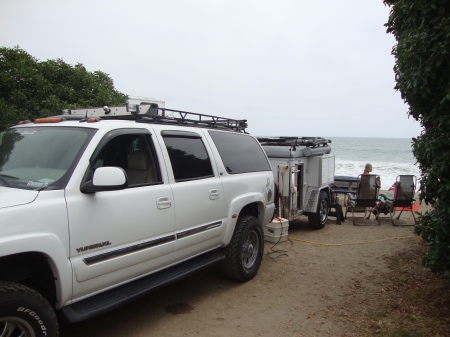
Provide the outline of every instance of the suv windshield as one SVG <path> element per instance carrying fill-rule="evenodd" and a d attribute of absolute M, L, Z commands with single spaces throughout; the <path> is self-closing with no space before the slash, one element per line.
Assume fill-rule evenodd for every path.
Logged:
<path fill-rule="evenodd" d="M 96 131 L 95 129 L 62 127 L 28 127 L 26 128 L 12 128 L 0 133 L 0 186 L 38 190 L 63 188 L 67 181 L 81 152 Z"/>

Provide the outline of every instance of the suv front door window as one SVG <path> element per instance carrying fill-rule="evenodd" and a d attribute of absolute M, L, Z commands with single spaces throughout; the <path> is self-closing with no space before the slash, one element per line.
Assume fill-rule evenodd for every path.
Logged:
<path fill-rule="evenodd" d="M 112 166 L 123 168 L 127 175 L 129 186 L 132 186 L 155 183 L 161 183 L 161 176 L 157 159 L 153 145 L 149 138 L 149 134 L 130 133 L 126 134 L 118 134 L 110 140 L 92 160 L 94 170 L 99 167 Z"/>

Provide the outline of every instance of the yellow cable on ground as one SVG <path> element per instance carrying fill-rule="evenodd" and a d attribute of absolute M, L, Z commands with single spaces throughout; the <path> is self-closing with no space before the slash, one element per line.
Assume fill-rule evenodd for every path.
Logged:
<path fill-rule="evenodd" d="M 397 239 L 413 238 L 417 238 L 421 237 L 417 235 L 414 235 L 410 236 L 396 237 L 383 239 L 370 241 L 360 242 L 348 243 L 336 244 L 332 244 L 318 243 L 299 239 L 291 237 L 288 238 L 292 240 L 313 244 L 315 245 L 330 246 L 336 246 L 353 245 L 360 244 L 373 243 L 380 242 Z"/>

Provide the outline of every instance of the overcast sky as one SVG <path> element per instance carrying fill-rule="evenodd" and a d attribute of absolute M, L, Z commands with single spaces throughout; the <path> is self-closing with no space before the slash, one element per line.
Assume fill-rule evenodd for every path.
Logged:
<path fill-rule="evenodd" d="M 384 28 L 389 16 L 389 8 L 380 0 L 129 0 L 0 0 L 0 46 L 7 47 L 19 46 L 40 61 L 60 58 L 72 65 L 81 63 L 90 71 L 100 70 L 110 75 L 117 90 L 129 95 L 153 97 L 165 101 L 167 108 L 248 120 L 250 133 L 259 136 L 289 136 L 414 137 L 420 135 L 420 124 L 407 116 L 407 107 L 395 89 L 394 58 L 390 52 L 396 41 Z"/>

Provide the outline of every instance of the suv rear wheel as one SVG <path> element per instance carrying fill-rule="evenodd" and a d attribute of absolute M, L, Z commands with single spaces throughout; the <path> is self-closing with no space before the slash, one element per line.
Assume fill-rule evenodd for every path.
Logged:
<path fill-rule="evenodd" d="M 7 336 L 37 337 L 50 336 L 58 337 L 58 325 L 55 313 L 49 303 L 37 292 L 23 285 L 9 282 L 0 282 L 0 337 Z"/>
<path fill-rule="evenodd" d="M 252 216 L 241 216 L 238 220 L 232 239 L 228 246 L 225 249 L 226 259 L 223 264 L 223 273 L 227 278 L 238 281 L 247 281 L 255 276 L 261 264 L 264 248 L 264 242 L 263 229 L 259 220 Z"/>

